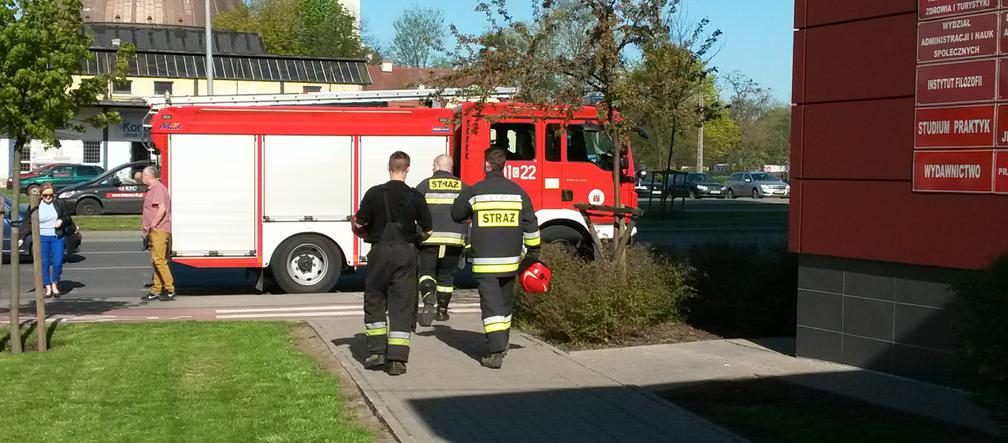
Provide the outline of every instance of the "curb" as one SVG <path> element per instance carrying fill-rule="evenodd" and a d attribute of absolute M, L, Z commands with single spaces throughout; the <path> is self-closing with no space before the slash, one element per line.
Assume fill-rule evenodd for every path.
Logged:
<path fill-rule="evenodd" d="M 339 349 L 330 341 L 323 338 L 324 334 L 320 330 L 316 320 L 308 320 L 307 323 L 330 351 L 334 354 L 342 367 L 350 377 L 364 401 L 377 419 L 389 429 L 390 433 L 397 442 L 411 441 L 415 440 L 402 423 L 397 420 L 388 407 L 384 405 L 381 399 L 371 396 L 365 388 L 366 380 L 361 373 L 363 369 L 355 365 L 349 367 L 339 355 Z"/>

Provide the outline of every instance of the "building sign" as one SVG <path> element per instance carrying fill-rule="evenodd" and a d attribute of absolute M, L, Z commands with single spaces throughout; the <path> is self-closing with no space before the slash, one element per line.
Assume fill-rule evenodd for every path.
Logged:
<path fill-rule="evenodd" d="M 979 15 L 967 16 L 922 23 L 918 26 L 918 62 L 945 61 L 969 58 L 993 56 L 997 54 L 999 38 L 998 33 L 999 13 L 989 13 Z"/>
<path fill-rule="evenodd" d="M 915 147 L 919 149 L 924 148 L 951 148 L 955 147 L 970 148 L 984 147 L 989 148 L 993 147 L 995 130 L 1000 134 L 1000 128 L 995 128 L 995 105 L 986 105 L 930 108 L 920 108 L 916 110 L 915 129 Z M 1008 107 L 1004 110 L 1008 113 Z"/>
<path fill-rule="evenodd" d="M 978 102 L 992 102 L 996 97 L 996 87 L 997 83 L 996 70 L 997 63 L 995 59 L 918 66 L 917 71 L 917 84 L 916 93 L 918 105 L 930 105 Z"/>
<path fill-rule="evenodd" d="M 998 0 L 919 0 L 919 6 L 918 11 L 920 20 L 925 20 L 993 10 L 998 8 Z"/>
<path fill-rule="evenodd" d="M 995 153 L 995 163 L 994 167 L 995 181 L 994 192 L 1004 194 L 1008 194 L 1008 151 L 999 151 Z"/>
<path fill-rule="evenodd" d="M 1008 163 L 996 147 L 1008 148 L 1008 33 L 1008 0 L 918 0 L 917 80 L 916 87 L 913 166 L 913 192 L 994 193 L 1003 188 L 1008 194 L 1008 164 L 1003 179 L 998 174 L 1000 163 Z"/>
<path fill-rule="evenodd" d="M 144 129 L 142 124 L 145 114 L 136 112 L 119 111 L 123 121 L 118 123 L 109 125 L 108 129 L 109 140 L 116 141 L 144 141 Z"/>
<path fill-rule="evenodd" d="M 994 160 L 993 150 L 979 150 L 975 151 L 918 151 L 914 153 L 914 166 L 913 191 L 969 192 L 992 193 L 993 177 L 992 169 Z"/>

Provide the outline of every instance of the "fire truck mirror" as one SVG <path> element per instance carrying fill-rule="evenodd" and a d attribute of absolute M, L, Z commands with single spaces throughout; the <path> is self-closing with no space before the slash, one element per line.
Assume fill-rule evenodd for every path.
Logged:
<path fill-rule="evenodd" d="M 647 140 L 651 139 L 649 133 L 646 129 L 642 127 L 638 127 L 637 130 L 638 135 L 643 139 Z"/>

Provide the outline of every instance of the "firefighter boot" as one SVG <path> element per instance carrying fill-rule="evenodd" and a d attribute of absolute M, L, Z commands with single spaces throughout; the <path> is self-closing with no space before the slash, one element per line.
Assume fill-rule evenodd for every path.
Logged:
<path fill-rule="evenodd" d="M 389 361 L 387 368 L 387 373 L 392 376 L 396 376 L 401 375 L 406 373 L 406 363 L 399 361 Z"/>
<path fill-rule="evenodd" d="M 439 293 L 437 303 L 437 310 L 435 320 L 440 321 L 445 321 L 449 320 L 448 310 L 448 306 L 450 301 L 451 296 L 449 295 L 446 296 Z"/>
<path fill-rule="evenodd" d="M 376 370 L 380 369 L 384 367 L 386 362 L 384 354 L 371 354 L 364 362 L 364 368 L 372 370 Z"/>
<path fill-rule="evenodd" d="M 481 365 L 488 368 L 497 369 L 501 368 L 503 362 L 504 356 L 507 354 L 504 352 L 494 352 L 496 353 L 491 353 L 483 357 L 480 361 Z"/>
<path fill-rule="evenodd" d="M 420 325 L 427 327 L 431 326 L 435 312 L 436 292 L 436 280 L 430 277 L 422 277 L 419 285 L 423 306 L 417 320 Z"/>

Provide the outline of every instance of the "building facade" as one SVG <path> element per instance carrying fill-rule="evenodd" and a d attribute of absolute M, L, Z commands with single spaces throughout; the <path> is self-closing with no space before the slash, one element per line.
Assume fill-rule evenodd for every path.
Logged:
<path fill-rule="evenodd" d="M 997 32 L 974 29 L 968 47 L 924 47 L 930 42 L 962 42 L 940 36 L 944 32 L 963 32 L 961 26 L 996 25 L 1006 11 L 993 2 L 933 2 L 922 0 L 861 1 L 797 0 L 795 19 L 790 250 L 799 254 L 797 355 L 940 382 L 947 381 L 956 363 L 955 320 L 948 306 L 953 297 L 948 285 L 960 270 L 986 268 L 996 256 L 1008 253 L 1008 235 L 1003 234 L 1008 203 L 1008 175 L 993 172 L 992 164 L 1008 159 L 1008 152 L 997 149 L 1004 132 L 996 132 L 992 119 L 998 102 L 1008 97 L 1008 91 L 1000 91 L 994 67 L 998 60 Z M 927 130 L 931 122 L 967 121 L 959 112 L 978 112 L 967 120 L 978 123 L 956 137 Z M 936 32 L 936 38 L 918 38 L 918 32 Z M 960 13 L 982 18 L 962 22 Z M 961 21 L 944 27 L 943 20 Z"/>

